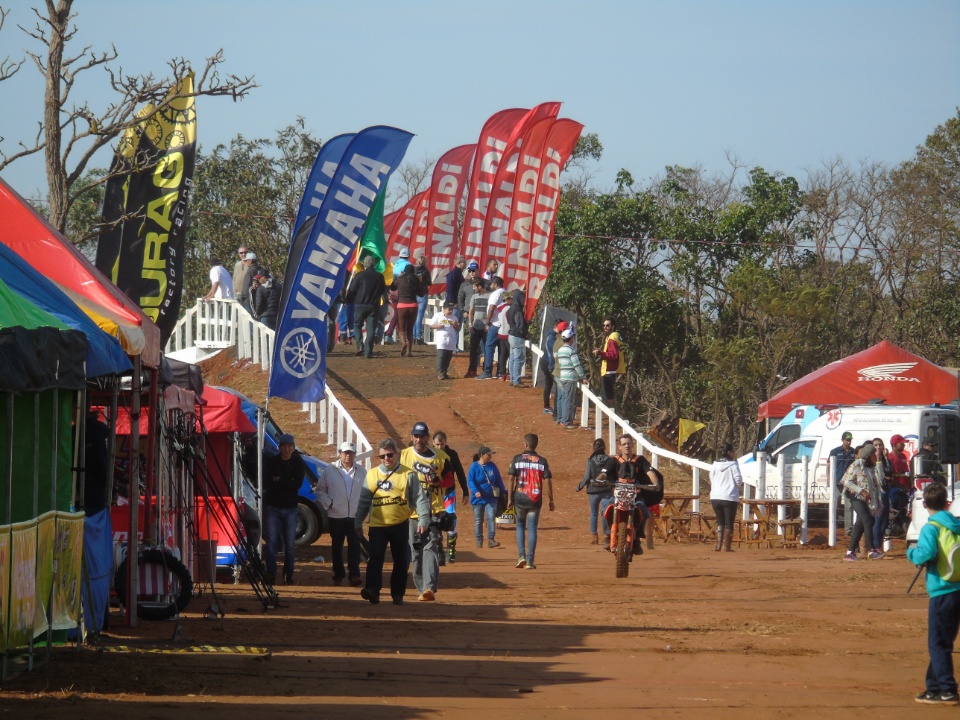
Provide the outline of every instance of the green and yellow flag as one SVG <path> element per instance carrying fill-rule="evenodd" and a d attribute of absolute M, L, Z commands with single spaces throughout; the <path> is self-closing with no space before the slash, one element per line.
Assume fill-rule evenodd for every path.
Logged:
<path fill-rule="evenodd" d="M 384 230 L 384 200 L 387 188 L 384 184 L 373 205 L 364 232 L 358 245 L 354 266 L 354 272 L 358 272 L 363 269 L 363 260 L 369 255 L 376 259 L 376 269 L 383 275 L 388 286 L 393 282 L 393 265 L 386 260 L 386 242 Z"/>

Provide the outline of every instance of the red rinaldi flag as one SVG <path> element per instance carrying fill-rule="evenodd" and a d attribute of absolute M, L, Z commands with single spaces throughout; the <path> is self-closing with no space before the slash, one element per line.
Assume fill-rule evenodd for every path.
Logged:
<path fill-rule="evenodd" d="M 521 146 L 525 135 L 536 125 L 544 121 L 555 119 L 560 107 L 560 103 L 551 102 L 541 104 L 529 111 L 513 130 L 507 140 L 507 146 L 498 165 L 488 203 L 480 245 L 480 267 L 485 268 L 492 258 L 502 264 L 506 254 L 505 250 L 517 163 Z"/>
<path fill-rule="evenodd" d="M 429 189 L 417 195 L 420 199 L 415 210 L 415 217 L 412 230 L 412 235 L 409 246 L 410 250 L 410 261 L 416 264 L 415 259 L 421 255 L 425 255 L 426 250 L 427 232 L 427 219 L 430 202 L 431 194 Z"/>
<path fill-rule="evenodd" d="M 516 165 L 514 170 L 513 193 L 508 211 L 504 214 L 501 210 L 499 197 L 491 209 L 487 225 L 506 225 L 503 229 L 495 229 L 485 247 L 484 258 L 496 258 L 500 264 L 499 275 L 504 278 L 506 289 L 511 290 L 520 288 L 526 291 L 529 280 L 531 239 L 535 202 L 540 180 L 542 157 L 550 131 L 557 121 L 553 119 L 545 119 L 531 126 L 523 137 L 517 159 L 508 161 Z"/>
<path fill-rule="evenodd" d="M 402 208 L 385 216 L 384 221 L 384 231 L 387 238 L 387 262 L 396 262 L 401 250 L 405 248 L 409 249 L 417 209 L 424 195 L 428 191 L 423 191 L 410 198 Z"/>
<path fill-rule="evenodd" d="M 534 219 L 531 238 L 529 273 L 525 310 L 526 317 L 531 319 L 552 264 L 554 226 L 560 193 L 560 173 L 572 154 L 584 125 L 565 118 L 555 122 L 549 133 L 541 159 L 540 181 L 534 206 Z"/>
<path fill-rule="evenodd" d="M 507 246 L 516 189 L 517 169 L 521 154 L 527 150 L 526 146 L 530 143 L 538 145 L 540 149 L 533 151 L 539 160 L 549 130 L 555 122 L 555 118 L 545 118 L 528 126 L 527 130 L 511 147 L 501 161 L 497 174 L 490 202 L 483 235 L 481 258 L 481 266 L 486 267 L 490 260 L 496 260 L 499 266 L 497 274 L 507 280 L 504 266 L 507 260 Z"/>
<path fill-rule="evenodd" d="M 476 148 L 476 154 L 468 190 L 468 196 L 460 246 L 460 253 L 469 260 L 480 261 L 482 236 L 489 198 L 499 163 L 513 131 L 530 111 L 516 108 L 498 112 L 489 118 L 483 127 Z"/>
<path fill-rule="evenodd" d="M 469 170 L 476 150 L 476 145 L 463 145 L 449 150 L 438 160 L 432 176 L 427 222 L 427 241 L 426 254 L 428 265 L 434 270 L 433 283 L 429 291 L 435 294 L 445 290 L 446 276 L 457 253 L 457 232 L 458 206 L 466 187 Z"/>

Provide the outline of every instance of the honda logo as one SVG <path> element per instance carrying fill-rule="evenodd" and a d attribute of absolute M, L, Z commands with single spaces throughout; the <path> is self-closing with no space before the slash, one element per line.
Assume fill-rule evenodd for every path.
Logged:
<path fill-rule="evenodd" d="M 918 364 L 915 362 L 907 362 L 903 363 L 892 363 L 873 366 L 862 368 L 857 371 L 859 375 L 858 381 L 881 382 L 920 382 L 919 378 L 902 376 L 908 371 Z"/>

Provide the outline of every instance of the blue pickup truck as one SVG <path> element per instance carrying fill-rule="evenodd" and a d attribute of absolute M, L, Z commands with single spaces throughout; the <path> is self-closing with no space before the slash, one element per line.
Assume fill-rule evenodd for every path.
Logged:
<path fill-rule="evenodd" d="M 317 504 L 314 488 L 317 478 L 328 464 L 311 455 L 299 451 L 307 466 L 308 472 L 299 493 L 296 546 L 305 546 L 316 542 L 329 528 L 326 511 Z M 264 456 L 275 456 L 279 451 L 277 440 L 283 432 L 267 414 L 264 436 Z M 256 427 L 259 411 L 263 409 L 240 392 L 232 388 L 218 386 L 217 389 L 227 392 L 240 398 L 242 410 Z M 251 488 L 255 493 L 256 477 L 250 477 Z"/>

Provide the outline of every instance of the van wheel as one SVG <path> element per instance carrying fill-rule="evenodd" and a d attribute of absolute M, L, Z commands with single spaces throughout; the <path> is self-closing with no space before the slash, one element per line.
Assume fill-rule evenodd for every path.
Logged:
<path fill-rule="evenodd" d="M 321 530 L 320 521 L 315 512 L 311 509 L 310 505 L 304 502 L 298 502 L 297 513 L 296 541 L 295 543 L 297 547 L 301 547 L 311 545 L 319 538 Z"/>

